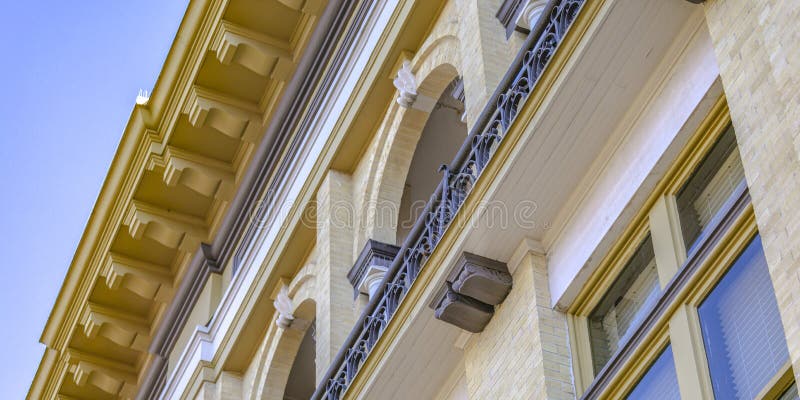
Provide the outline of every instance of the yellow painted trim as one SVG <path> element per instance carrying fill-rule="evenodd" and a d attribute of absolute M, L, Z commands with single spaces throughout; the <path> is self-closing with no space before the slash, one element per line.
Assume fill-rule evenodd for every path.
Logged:
<path fill-rule="evenodd" d="M 631 230 L 627 232 L 621 246 L 615 246 L 612 253 L 608 255 L 604 265 L 602 274 L 593 274 L 587 282 L 585 286 L 591 288 L 591 291 L 587 291 L 581 300 L 581 305 L 572 314 L 577 316 L 588 317 L 615 281 L 637 249 L 639 248 L 650 232 L 649 222 L 649 218 L 642 218 L 637 221 Z"/>
<path fill-rule="evenodd" d="M 284 255 L 296 246 L 303 246 L 304 251 L 311 251 L 307 247 L 308 243 L 293 241 L 293 234 L 304 225 L 302 221 L 308 214 L 307 210 L 325 175 L 331 167 L 337 152 L 343 143 L 352 132 L 350 128 L 359 111 L 360 106 L 371 94 L 375 82 L 383 78 L 380 72 L 384 67 L 390 53 L 397 47 L 393 44 L 410 18 L 414 18 L 413 10 L 421 0 L 400 0 L 387 24 L 389 28 L 380 37 L 373 53 L 364 67 L 362 75 L 352 90 L 353 94 L 344 106 L 344 110 L 332 130 L 334 132 L 325 143 L 311 171 L 310 176 L 305 182 L 288 212 L 289 216 L 276 235 L 276 243 L 269 249 L 260 266 L 253 265 L 258 271 L 253 284 L 244 297 L 248 299 L 244 306 L 235 311 L 233 327 L 220 341 L 219 348 L 222 348 L 208 364 L 218 377 L 225 365 L 238 337 L 251 328 L 260 331 L 264 325 L 252 326 L 252 312 L 265 289 L 274 287 L 275 283 L 281 276 L 278 266 L 286 265 Z M 254 242 L 259 243 L 263 236 L 255 237 Z M 199 375 L 193 375 L 192 380 L 199 379 Z M 348 26 L 352 25 L 352 21 L 348 21 Z M 303 114 L 309 111 L 304 109 Z M 244 263 L 249 263 L 249 258 Z"/>
<path fill-rule="evenodd" d="M 599 399 L 620 399 L 625 397 L 636 385 L 647 372 L 652 365 L 662 353 L 670 342 L 668 332 L 663 325 L 660 329 L 654 330 L 642 344 L 635 351 L 625 368 L 625 375 L 619 374 L 615 378 L 608 386 L 608 390 L 604 391 L 599 397 Z"/>
<path fill-rule="evenodd" d="M 575 315 L 588 315 L 605 292 L 608 286 L 599 286 L 613 281 L 608 275 L 615 277 L 621 267 L 618 264 L 625 259 L 625 254 L 632 254 L 631 246 L 637 246 L 640 242 L 635 240 L 648 223 L 650 210 L 660 197 L 667 194 L 674 195 L 683 185 L 697 166 L 702 160 L 730 122 L 730 117 L 726 99 L 723 94 L 716 102 L 707 116 L 701 123 L 696 131 L 679 154 L 673 164 L 645 202 L 632 221 L 612 247 L 575 298 L 567 313 Z"/>
<path fill-rule="evenodd" d="M 588 318 L 567 314 L 567 319 L 570 344 L 570 350 L 572 362 L 574 382 L 576 394 L 580 395 L 588 388 L 594 378 L 588 323 Z"/>
<path fill-rule="evenodd" d="M 739 216 L 729 231 L 721 238 L 720 245 L 702 262 L 694 276 L 678 294 L 666 311 L 656 322 L 653 329 L 648 332 L 643 340 L 616 375 L 610 381 L 600 398 L 619 398 L 628 391 L 619 388 L 629 388 L 642 377 L 641 359 L 653 359 L 654 348 L 658 348 L 661 343 L 669 340 L 668 327 L 669 322 L 679 307 L 690 306 L 693 310 L 704 299 L 754 237 L 757 232 L 757 228 L 751 205 Z"/>
<path fill-rule="evenodd" d="M 723 94 L 716 102 L 632 221 L 588 280 L 568 311 L 572 321 L 588 316 L 616 278 L 625 264 L 644 238 L 651 217 L 656 217 L 657 235 L 670 237 L 674 245 L 680 247 L 675 255 L 682 265 L 686 257 L 682 236 L 676 237 L 678 227 L 674 226 L 676 215 L 672 215 L 675 196 L 730 124 L 730 115 L 726 99 Z M 678 296 L 635 352 L 635 354 L 613 379 L 601 397 L 616 398 L 626 393 L 641 377 L 641 358 L 653 357 L 654 350 L 649 348 L 654 341 L 658 343 L 669 340 L 668 324 L 680 307 L 690 307 L 688 324 L 692 325 L 692 315 L 696 316 L 696 307 L 724 274 L 754 236 L 757 230 L 751 206 L 746 209 L 722 239 L 720 244 L 702 262 L 697 273 Z M 703 356 L 692 362 L 694 371 L 675 370 L 679 374 L 696 374 L 698 379 L 681 389 L 706 397 L 713 393 L 707 368 L 702 340 L 698 335 L 672 337 L 675 347 L 694 350 L 693 357 Z M 586 371 L 592 371 L 591 348 L 587 334 L 576 334 L 573 329 L 570 340 L 574 343 L 573 372 L 581 378 L 576 380 L 576 390 L 580 393 L 586 389 L 595 375 L 588 376 Z M 681 265 L 659 268 L 659 278 L 662 284 L 670 281 Z M 660 214 L 652 215 L 659 202 L 665 202 Z M 573 322 L 571 327 L 578 329 L 582 326 Z M 695 328 L 699 329 L 699 323 L 694 321 Z"/>
<path fill-rule="evenodd" d="M 795 383 L 793 370 L 791 361 L 787 361 L 771 379 L 762 391 L 754 398 L 757 400 L 773 400 L 777 399 Z"/>
<path fill-rule="evenodd" d="M 414 305 L 420 302 L 422 296 L 431 284 L 437 270 L 429 266 L 441 265 L 448 256 L 459 238 L 474 216 L 474 212 L 497 177 L 507 166 L 507 161 L 525 132 L 529 124 L 545 99 L 590 26 L 605 0 L 587 2 L 580 14 L 575 20 L 536 86 L 526 101 L 509 130 L 459 211 L 426 263 L 427 268 L 423 268 L 360 369 L 343 396 L 344 400 L 357 398 L 364 389 L 370 377 L 374 375 L 383 357 L 411 316 Z"/>
<path fill-rule="evenodd" d="M 70 344 L 98 278 L 107 253 L 112 246 L 119 230 L 124 229 L 123 218 L 138 190 L 142 178 L 150 166 L 164 160 L 161 153 L 166 151 L 178 120 L 183 113 L 183 106 L 208 53 L 208 42 L 221 21 L 229 0 L 192 0 L 187 8 L 147 104 L 134 106 L 109 169 L 40 339 L 49 349 L 62 354 Z M 60 389 L 65 363 L 64 357 L 47 356 L 47 351 L 40 364 L 28 393 L 29 397 L 42 398 L 54 398 Z M 209 234 L 201 240 L 212 238 L 220 224 L 227 206 L 226 202 L 214 200 L 203 220 Z M 253 145 L 241 143 L 233 162 L 237 174 L 241 174 L 253 153 Z M 309 35 L 312 27 L 305 15 L 302 23 L 292 27 L 293 34 L 297 34 L 301 42 L 295 49 L 299 55 Z M 170 267 L 179 278 L 190 260 L 191 254 L 179 254 Z M 136 363 L 138 373 L 152 366 L 154 355 L 142 351 L 140 359 Z M 159 323 L 164 311 L 163 307 L 154 306 L 152 324 Z M 272 109 L 260 109 L 265 121 L 271 116 Z M 266 88 L 265 93 L 274 97 L 280 92 L 281 83 L 277 91 Z"/>
<path fill-rule="evenodd" d="M 696 308 L 689 305 L 682 305 L 676 309 L 674 313 L 669 319 L 669 325 L 670 337 L 673 344 L 675 365 L 681 398 L 714 400 L 711 381 L 699 319 Z"/>

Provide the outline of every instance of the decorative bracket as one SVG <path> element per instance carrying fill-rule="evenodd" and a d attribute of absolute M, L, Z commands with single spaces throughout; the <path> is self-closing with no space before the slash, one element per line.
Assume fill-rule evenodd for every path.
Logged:
<path fill-rule="evenodd" d="M 354 299 L 360 293 L 368 295 L 371 298 L 378 289 L 383 277 L 399 251 L 399 247 L 392 245 L 369 239 L 365 245 L 347 276 L 354 289 Z"/>
<path fill-rule="evenodd" d="M 219 61 L 224 65 L 235 63 L 262 76 L 267 76 L 282 81 L 287 81 L 295 67 L 289 42 L 280 40 L 227 21 L 223 21 L 212 41 L 211 47 L 215 52 Z"/>
<path fill-rule="evenodd" d="M 512 280 L 505 263 L 464 252 L 449 274 L 446 282 L 440 289 L 429 306 L 434 309 L 436 318 L 454 325 L 473 333 L 481 332 L 489 322 L 494 312 L 494 306 L 502 303 L 512 288 Z"/>
<path fill-rule="evenodd" d="M 417 81 L 411 69 L 411 63 L 406 59 L 398 70 L 397 75 L 394 79 L 393 82 L 398 91 L 397 103 L 406 108 L 411 108 L 417 98 Z"/>
<path fill-rule="evenodd" d="M 276 325 L 283 329 L 288 329 L 292 324 L 295 319 L 293 312 L 293 305 L 288 293 L 288 285 L 283 284 L 277 294 L 273 303 L 277 312 Z"/>

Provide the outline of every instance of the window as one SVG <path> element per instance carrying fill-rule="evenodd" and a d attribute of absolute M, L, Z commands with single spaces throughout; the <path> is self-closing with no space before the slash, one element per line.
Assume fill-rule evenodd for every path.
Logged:
<path fill-rule="evenodd" d="M 656 360 L 645 375 L 636 385 L 626 398 L 629 400 L 647 400 L 651 399 L 668 400 L 679 400 L 680 396 L 678 388 L 678 384 L 673 355 L 671 345 L 667 347 Z"/>
<path fill-rule="evenodd" d="M 792 384 L 790 388 L 785 391 L 778 399 L 779 400 L 795 400 L 800 399 L 800 397 L 798 394 L 798 390 L 796 385 Z"/>
<path fill-rule="evenodd" d="M 744 179 L 744 174 L 733 128 L 730 126 L 720 137 L 687 182 L 679 191 L 676 198 L 681 229 L 687 253 L 691 252 L 703 230 L 720 209 L 736 188 Z"/>
<path fill-rule="evenodd" d="M 622 343 L 624 343 L 659 296 L 660 290 L 658 275 L 656 267 L 652 242 L 649 234 L 635 252 L 588 319 L 593 365 L 595 373 L 599 372 Z"/>
<path fill-rule="evenodd" d="M 799 400 L 780 315 L 748 191 L 733 131 L 723 97 L 672 165 L 638 217 L 629 225 L 589 279 L 569 311 L 574 373 L 576 389 L 584 398 L 679 399 L 681 394 L 688 398 Z"/>
<path fill-rule="evenodd" d="M 760 239 L 758 235 L 748 246 L 698 309 L 715 398 L 726 399 L 753 399 L 780 370 L 789 359 L 784 333 Z"/>

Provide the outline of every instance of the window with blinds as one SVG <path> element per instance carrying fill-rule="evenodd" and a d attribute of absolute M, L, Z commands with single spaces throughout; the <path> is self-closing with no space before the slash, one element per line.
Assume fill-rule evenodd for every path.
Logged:
<path fill-rule="evenodd" d="M 721 208 L 744 178 L 744 173 L 733 128 L 731 125 L 721 136 L 687 182 L 678 193 L 676 198 L 680 220 L 681 230 L 688 254 L 690 253 L 701 233 L 708 223 Z"/>
<path fill-rule="evenodd" d="M 760 238 L 756 236 L 698 309 L 703 338 L 714 392 L 717 399 L 753 399 L 780 370 L 789 358 L 783 329 Z"/>
<path fill-rule="evenodd" d="M 652 242 L 649 234 L 625 266 L 620 274 L 588 318 L 593 365 L 595 373 L 599 372 L 617 350 L 627 339 L 659 297 L 660 289 Z"/>
<path fill-rule="evenodd" d="M 648 371 L 636 385 L 626 398 L 628 400 L 649 400 L 653 399 L 666 400 L 680 400 L 677 377 L 671 345 L 667 347 L 648 370 Z"/>
<path fill-rule="evenodd" d="M 796 385 L 792 384 L 790 388 L 785 391 L 778 399 L 779 400 L 796 400 L 800 399 L 800 395 L 798 395 L 798 390 Z"/>

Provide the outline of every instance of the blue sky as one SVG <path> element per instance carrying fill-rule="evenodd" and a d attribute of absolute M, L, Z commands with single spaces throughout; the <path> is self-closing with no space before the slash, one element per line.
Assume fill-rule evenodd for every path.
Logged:
<path fill-rule="evenodd" d="M 139 0 L 133 1 L 3 1 L 0 17 L 0 80 L 4 94 L 0 100 L 0 179 L 3 185 L 0 200 L 0 249 L 4 263 L 0 291 L 0 342 L 5 347 L 0 382 L 4 399 L 24 398 L 44 349 L 38 340 L 92 208 L 140 88 L 152 89 L 187 4 L 188 0 Z"/>

